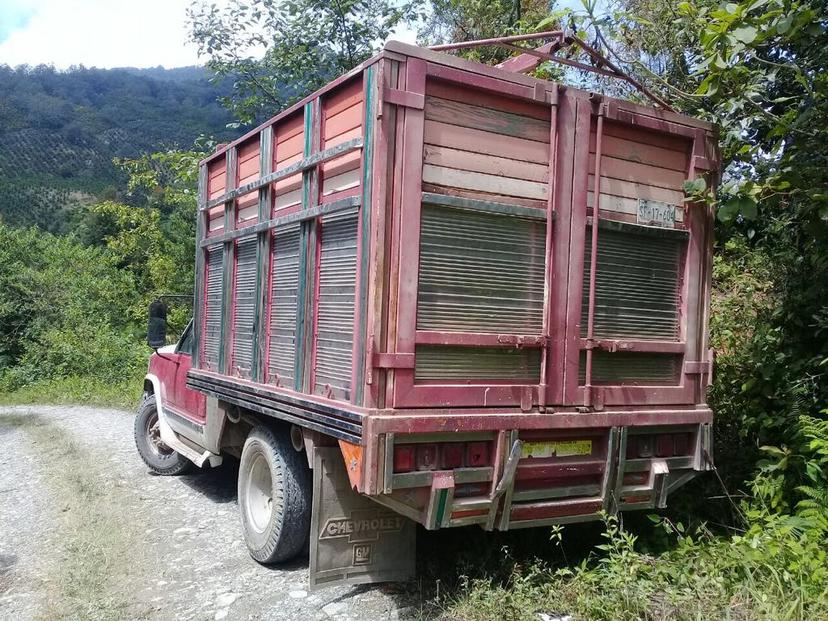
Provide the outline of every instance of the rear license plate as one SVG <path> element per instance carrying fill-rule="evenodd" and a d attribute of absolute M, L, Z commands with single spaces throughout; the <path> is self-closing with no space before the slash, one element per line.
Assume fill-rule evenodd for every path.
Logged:
<path fill-rule="evenodd" d="M 669 228 L 675 228 L 676 210 L 675 206 L 663 202 L 645 199 L 639 199 L 638 206 L 637 220 L 638 224 L 651 225 L 659 226 Z"/>
<path fill-rule="evenodd" d="M 557 457 L 580 456 L 590 455 L 592 452 L 592 440 L 568 440 L 563 441 L 526 442 L 522 443 L 521 458 L 541 458 L 557 456 Z"/>

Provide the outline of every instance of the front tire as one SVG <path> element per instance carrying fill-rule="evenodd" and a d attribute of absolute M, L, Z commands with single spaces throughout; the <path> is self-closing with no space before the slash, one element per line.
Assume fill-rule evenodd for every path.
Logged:
<path fill-rule="evenodd" d="M 245 442 L 241 456 L 238 484 L 238 498 L 244 537 L 252 558 L 263 564 L 284 562 L 295 556 L 303 550 L 309 535 L 311 506 L 311 475 L 303 455 L 294 449 L 288 432 L 274 431 L 262 425 L 252 430 Z"/>
<path fill-rule="evenodd" d="M 184 473 L 191 469 L 193 463 L 169 447 L 161 440 L 158 414 L 154 395 L 147 394 L 141 404 L 134 422 L 134 439 L 139 454 L 146 465 L 156 474 L 170 476 Z"/>

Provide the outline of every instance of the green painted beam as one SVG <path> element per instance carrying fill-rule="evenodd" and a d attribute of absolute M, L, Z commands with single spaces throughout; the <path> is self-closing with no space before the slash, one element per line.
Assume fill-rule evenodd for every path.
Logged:
<path fill-rule="evenodd" d="M 193 345 L 192 366 L 197 369 L 202 367 L 200 340 L 201 335 L 204 298 L 204 289 L 205 255 L 206 251 L 201 245 L 201 241 L 206 237 L 206 221 L 208 214 L 200 209 L 207 201 L 207 187 L 208 177 L 206 164 L 201 164 L 199 168 L 198 185 L 198 204 L 199 208 L 196 213 L 196 240 L 194 286 L 193 320 L 192 341 Z"/>
<path fill-rule="evenodd" d="M 316 224 L 315 220 L 303 220 L 300 231 L 300 249 L 299 282 L 297 294 L 297 320 L 295 338 L 295 356 L 294 365 L 295 389 L 299 391 L 309 391 L 312 335 L 314 322 L 313 313 L 313 294 L 315 282 L 315 270 Z M 320 138 L 321 102 L 318 97 L 304 105 L 304 157 L 309 158 L 319 151 Z M 302 175 L 302 200 L 301 207 L 303 211 L 310 209 L 318 199 L 318 163 L 312 167 L 304 169 Z"/>

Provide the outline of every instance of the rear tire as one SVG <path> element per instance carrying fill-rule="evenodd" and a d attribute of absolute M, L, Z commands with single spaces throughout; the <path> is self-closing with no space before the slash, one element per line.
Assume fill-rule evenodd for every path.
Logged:
<path fill-rule="evenodd" d="M 169 447 L 161 441 L 158 415 L 154 395 L 147 394 L 141 404 L 134 422 L 134 439 L 139 454 L 146 465 L 156 474 L 169 476 L 182 474 L 190 470 L 193 465 L 192 462 Z"/>
<path fill-rule="evenodd" d="M 238 500 L 244 537 L 252 558 L 263 564 L 284 562 L 299 554 L 304 548 L 309 536 L 311 505 L 311 474 L 303 455 L 294 449 L 288 431 L 274 431 L 262 425 L 252 430 L 245 442 L 241 456 L 238 483 Z"/>

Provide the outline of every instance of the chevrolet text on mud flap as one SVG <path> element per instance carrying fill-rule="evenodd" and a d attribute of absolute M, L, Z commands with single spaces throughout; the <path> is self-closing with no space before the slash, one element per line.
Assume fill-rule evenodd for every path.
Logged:
<path fill-rule="evenodd" d="M 529 53 L 494 68 L 435 51 L 392 42 L 378 55 L 205 159 L 200 165 L 194 318 L 178 345 L 163 347 L 151 359 L 135 429 L 138 449 L 153 471 L 170 475 L 230 457 L 240 460 L 238 495 L 244 538 L 252 556 L 263 564 L 285 562 L 310 545 L 310 585 L 409 579 L 414 571 L 415 523 L 434 530 L 475 524 L 486 530 L 504 530 L 598 519 L 602 512 L 662 508 L 673 491 L 710 467 L 712 415 L 705 398 L 712 371 L 707 329 L 711 279 L 712 207 L 685 199 L 684 181 L 719 174 L 713 127 L 691 117 L 578 90 L 522 74 L 541 61 Z M 153 343 L 163 344 L 163 312 L 153 311 Z"/>
<path fill-rule="evenodd" d="M 360 518 L 355 513 L 349 518 L 344 517 L 328 519 L 319 537 L 320 540 L 342 537 L 347 537 L 349 542 L 356 542 L 377 541 L 382 532 L 401 532 L 405 518 L 391 514 L 379 516 L 379 512 L 373 511 L 374 517 Z"/>

